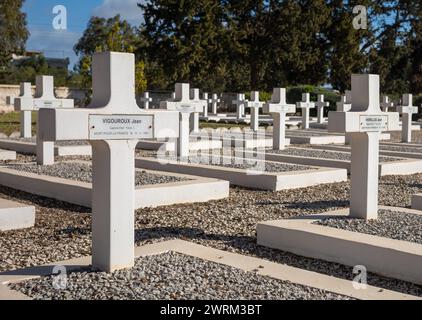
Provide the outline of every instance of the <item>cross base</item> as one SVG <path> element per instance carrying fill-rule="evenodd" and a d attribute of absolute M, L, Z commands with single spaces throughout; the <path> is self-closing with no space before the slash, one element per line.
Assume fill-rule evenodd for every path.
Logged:
<path fill-rule="evenodd" d="M 379 167 L 379 132 L 367 132 L 365 133 L 351 133 L 351 193 L 350 216 L 355 218 L 372 219 L 377 219 L 378 215 L 378 189 Z"/>
<path fill-rule="evenodd" d="M 90 142 L 92 146 L 92 167 L 93 173 L 92 208 L 92 267 L 107 272 L 134 266 L 134 206 L 135 172 L 135 148 L 138 140 L 99 140 Z"/>
<path fill-rule="evenodd" d="M 286 114 L 283 112 L 279 113 L 271 113 L 273 120 L 273 150 L 284 150 L 286 146 L 285 131 Z"/>
<path fill-rule="evenodd" d="M 20 136 L 24 138 L 31 138 L 32 136 L 32 112 L 30 111 L 21 111 L 20 114 Z"/>

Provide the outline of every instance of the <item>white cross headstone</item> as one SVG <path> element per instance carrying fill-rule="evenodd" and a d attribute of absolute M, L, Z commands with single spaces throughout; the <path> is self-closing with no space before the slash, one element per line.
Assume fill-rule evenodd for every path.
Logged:
<path fill-rule="evenodd" d="M 380 110 L 380 88 L 378 75 L 365 75 L 352 75 L 352 106 L 350 112 L 329 112 L 329 131 L 336 132 L 350 133 L 351 137 L 351 189 L 350 212 L 350 217 L 369 219 L 376 219 L 378 215 L 378 188 L 379 166 L 379 136 L 382 131 L 391 131 L 398 130 L 399 124 L 399 113 L 385 113 Z"/>
<path fill-rule="evenodd" d="M 33 99 L 32 94 L 31 83 L 27 82 L 20 83 L 20 93 L 19 97 L 14 99 L 14 106 L 16 111 L 20 111 L 20 133 L 21 137 L 26 138 L 32 138 L 32 110 L 28 107 L 33 105 L 32 104 Z"/>
<path fill-rule="evenodd" d="M 399 112 L 402 116 L 402 142 L 410 143 L 412 139 L 412 114 L 417 113 L 418 113 L 418 108 L 417 106 L 413 106 L 413 95 L 411 94 L 404 94 L 402 98 L 402 105 L 397 107 L 397 112 Z"/>
<path fill-rule="evenodd" d="M 381 108 L 383 112 L 389 112 L 390 108 L 392 108 L 394 107 L 394 103 L 390 101 L 390 100 L 388 96 L 384 96 L 382 97 Z"/>
<path fill-rule="evenodd" d="M 285 139 L 285 131 L 286 113 L 296 113 L 296 106 L 293 104 L 287 104 L 286 99 L 286 88 L 274 88 L 271 100 L 263 105 L 263 112 L 272 114 L 273 120 L 273 150 L 284 150 L 286 144 Z"/>
<path fill-rule="evenodd" d="M 302 109 L 302 129 L 306 129 L 305 130 L 309 129 L 309 121 L 310 109 L 316 108 L 315 107 L 315 103 L 310 101 L 310 93 L 303 93 L 302 96 L 302 101 L 297 103 L 297 107 Z"/>
<path fill-rule="evenodd" d="M 195 112 L 201 112 L 203 108 L 203 104 L 194 101 L 190 99 L 190 85 L 187 83 L 176 83 L 175 88 L 175 98 L 168 101 L 162 101 L 160 104 L 160 108 L 169 110 L 178 111 L 180 116 L 179 121 L 179 135 L 177 145 L 177 155 L 180 157 L 188 157 L 189 155 L 190 119 L 190 115 Z"/>
<path fill-rule="evenodd" d="M 217 110 L 219 102 L 220 104 L 220 99 L 219 99 L 217 94 L 213 94 L 211 100 L 210 100 L 212 112 L 213 115 L 217 115 Z"/>
<path fill-rule="evenodd" d="M 251 130 L 255 132 L 258 131 L 259 127 L 259 111 L 262 107 L 264 103 L 259 100 L 259 92 L 257 91 L 252 91 L 251 94 L 251 100 L 246 102 L 247 107 L 250 108 L 251 112 L 251 121 L 250 126 Z"/>
<path fill-rule="evenodd" d="M 74 103 L 73 99 L 57 99 L 54 94 L 54 76 L 36 76 L 36 89 L 33 101 L 33 110 L 38 110 L 42 108 L 65 109 L 74 109 Z M 50 165 L 54 164 L 54 141 L 41 141 L 37 133 L 37 145 L 36 148 L 37 159 L 37 163 L 43 165 Z M 37 121 L 37 131 L 38 133 L 39 128 L 39 124 Z"/>
<path fill-rule="evenodd" d="M 149 105 L 152 101 L 152 98 L 150 98 L 149 93 L 150 92 L 145 92 L 141 98 L 140 99 L 141 103 L 142 101 L 143 107 L 146 111 L 147 110 L 149 109 Z"/>
<path fill-rule="evenodd" d="M 325 107 L 329 107 L 329 103 L 328 101 L 326 102 L 323 94 L 318 94 L 318 98 L 316 103 L 315 104 L 317 108 L 317 123 L 320 124 L 324 123 L 324 109 Z"/>
<path fill-rule="evenodd" d="M 347 112 L 351 110 L 352 104 L 351 100 L 352 98 L 352 92 L 348 90 L 347 90 L 343 96 L 341 97 L 341 101 L 337 103 L 337 109 L 335 109 L 339 112 Z"/>
<path fill-rule="evenodd" d="M 247 104 L 247 100 L 245 98 L 245 94 L 242 94 L 240 93 L 235 96 L 237 96 L 236 100 L 234 100 L 233 99 L 232 104 L 236 105 L 236 116 L 238 120 L 240 120 L 244 117 L 245 113 L 245 105 Z"/>
<path fill-rule="evenodd" d="M 203 117 L 206 118 L 208 117 L 208 107 L 210 102 L 209 95 L 208 93 L 203 93 L 203 99 L 205 102 L 205 104 L 203 112 Z"/>
<path fill-rule="evenodd" d="M 199 89 L 195 88 L 194 89 L 190 89 L 190 97 L 192 100 L 194 104 L 199 105 L 200 111 L 197 107 L 195 112 L 193 112 L 190 118 L 190 128 L 191 132 L 199 133 L 199 112 L 203 112 L 203 110 L 207 108 L 207 104 L 208 104 L 206 100 L 201 100 L 200 97 L 200 93 Z"/>
<path fill-rule="evenodd" d="M 93 149 L 92 161 L 92 266 L 102 271 L 111 272 L 118 269 L 134 266 L 134 233 L 135 149 L 139 139 L 176 138 L 178 134 L 178 113 L 161 110 L 146 111 L 137 106 L 135 94 L 135 55 L 127 53 L 103 52 L 94 54 L 92 63 L 93 81 L 93 98 L 89 107 L 70 110 L 60 109 L 40 109 L 39 114 L 40 125 L 39 130 L 40 137 L 43 141 L 72 140 L 89 140 Z"/>

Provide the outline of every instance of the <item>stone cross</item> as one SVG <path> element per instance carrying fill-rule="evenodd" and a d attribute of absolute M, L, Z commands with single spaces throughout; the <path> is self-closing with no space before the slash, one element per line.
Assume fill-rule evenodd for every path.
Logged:
<path fill-rule="evenodd" d="M 92 146 L 92 267 L 107 272 L 134 266 L 134 235 L 135 149 L 139 139 L 174 138 L 178 137 L 178 113 L 161 110 L 147 111 L 138 107 L 135 94 L 135 55 L 127 53 L 102 52 L 94 54 L 92 63 L 93 81 L 93 96 L 91 104 L 87 107 L 70 110 L 60 109 L 41 109 L 39 113 L 39 134 L 42 141 L 81 140 L 88 140 Z"/>
<path fill-rule="evenodd" d="M 213 94 L 211 99 L 210 101 L 212 109 L 212 113 L 213 115 L 217 115 L 217 110 L 218 104 L 219 104 L 221 100 L 219 99 L 217 94 Z"/>
<path fill-rule="evenodd" d="M 140 100 L 143 104 L 144 109 L 148 110 L 149 109 L 149 105 L 152 101 L 152 98 L 150 98 L 149 93 L 150 92 L 145 92 L 141 98 L 140 99 Z"/>
<path fill-rule="evenodd" d="M 383 112 L 389 112 L 389 109 L 393 107 L 394 105 L 394 103 L 390 101 L 389 97 L 388 96 L 384 96 L 382 97 L 381 108 Z"/>
<path fill-rule="evenodd" d="M 418 108 L 417 106 L 413 106 L 413 95 L 411 94 L 404 94 L 402 97 L 402 105 L 397 107 L 397 112 L 402 115 L 402 142 L 409 143 L 411 142 L 412 138 L 412 114 L 417 113 L 418 113 Z"/>
<path fill-rule="evenodd" d="M 325 107 L 329 107 L 329 103 L 328 101 L 326 102 L 323 94 L 318 94 L 318 98 L 316 103 L 315 104 L 317 108 L 317 123 L 320 124 L 324 123 L 324 109 Z"/>
<path fill-rule="evenodd" d="M 54 80 L 53 76 L 36 76 L 36 88 L 35 95 L 33 101 L 33 110 L 40 110 L 41 108 L 64 109 L 74 109 L 74 103 L 73 99 L 59 99 L 55 98 L 54 93 Z M 41 165 L 50 165 L 54 164 L 54 141 L 41 141 L 39 138 L 38 134 L 37 134 L 36 151 L 37 159 L 37 163 Z M 38 133 L 39 128 L 39 124 L 37 120 L 37 131 Z"/>
<path fill-rule="evenodd" d="M 21 112 L 21 136 L 25 138 L 31 138 L 32 136 L 31 128 L 32 122 L 32 111 L 37 111 L 41 108 L 68 109 L 74 108 L 73 99 L 57 99 L 54 95 L 54 77 L 50 76 L 36 76 L 36 86 L 34 99 L 31 96 L 31 83 L 24 83 L 21 87 L 21 92 L 22 96 L 15 99 L 15 110 Z M 54 143 L 47 143 L 45 146 L 46 155 L 45 164 L 50 164 L 54 163 Z M 44 160 L 40 159 L 40 164 L 44 164 Z"/>
<path fill-rule="evenodd" d="M 287 104 L 286 99 L 286 88 L 274 88 L 272 96 L 271 101 L 264 104 L 263 109 L 264 113 L 270 113 L 273 118 L 273 150 L 284 150 L 286 144 L 285 133 L 286 113 L 296 113 L 296 106 L 293 104 Z"/>
<path fill-rule="evenodd" d="M 203 117 L 206 118 L 208 117 L 208 106 L 210 102 L 209 95 L 209 94 L 204 92 L 203 95 L 203 99 L 205 102 L 205 104 L 203 112 Z"/>
<path fill-rule="evenodd" d="M 347 90 L 343 96 L 341 97 L 341 101 L 337 103 L 337 111 L 340 112 L 349 112 L 352 106 L 351 102 L 352 96 L 352 95 L 351 91 Z"/>
<path fill-rule="evenodd" d="M 19 97 L 14 99 L 14 107 L 16 111 L 20 111 L 20 133 L 21 137 L 26 138 L 32 138 L 32 109 L 31 108 L 33 99 L 32 94 L 31 83 L 27 82 L 20 83 L 20 93 Z"/>
<path fill-rule="evenodd" d="M 195 104 L 199 105 L 200 110 L 197 108 L 195 112 L 194 111 L 190 117 L 190 128 L 191 132 L 198 133 L 199 131 L 199 112 L 203 112 L 203 110 L 207 108 L 207 104 L 208 104 L 206 100 L 201 100 L 200 98 L 200 94 L 199 89 L 195 88 L 194 89 L 190 89 L 190 97 Z"/>
<path fill-rule="evenodd" d="M 203 104 L 194 101 L 190 99 L 190 85 L 187 83 L 176 83 L 175 88 L 175 98 L 168 101 L 162 101 L 159 106 L 164 109 L 171 110 L 179 112 L 179 134 L 177 144 L 177 155 L 180 157 L 188 157 L 190 149 L 189 150 L 190 130 L 190 117 L 192 113 L 197 112 L 201 112 L 203 109 Z"/>
<path fill-rule="evenodd" d="M 380 108 L 380 94 L 379 75 L 374 75 L 365 74 L 361 75 L 352 75 L 352 106 L 350 112 L 329 112 L 328 128 L 330 132 L 338 132 L 349 133 L 351 137 L 351 187 L 350 216 L 355 218 L 376 219 L 378 215 L 378 189 L 379 167 L 379 136 L 382 131 L 393 131 L 398 130 L 399 120 L 399 113 L 383 113 Z"/>
<path fill-rule="evenodd" d="M 251 121 L 250 126 L 251 130 L 255 132 L 258 131 L 259 127 L 259 109 L 261 109 L 264 103 L 259 100 L 259 91 L 252 91 L 251 94 L 251 100 L 246 102 L 246 106 L 251 109 Z"/>
<path fill-rule="evenodd" d="M 310 93 L 303 93 L 302 96 L 302 101 L 297 103 L 297 107 L 302 109 L 302 129 L 306 130 L 309 129 L 309 121 L 310 109 L 316 108 L 315 107 L 315 103 L 310 101 Z"/>
<path fill-rule="evenodd" d="M 237 96 L 236 100 L 234 100 L 233 99 L 232 104 L 236 105 L 236 109 L 237 119 L 239 120 L 243 118 L 245 114 L 245 105 L 247 104 L 247 100 L 245 98 L 245 94 L 242 94 L 240 93 L 235 96 Z"/>

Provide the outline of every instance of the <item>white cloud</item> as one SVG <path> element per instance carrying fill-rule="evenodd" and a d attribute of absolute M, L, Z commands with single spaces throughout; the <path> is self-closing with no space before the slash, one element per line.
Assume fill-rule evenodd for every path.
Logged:
<path fill-rule="evenodd" d="M 115 15 L 120 14 L 122 18 L 128 21 L 133 24 L 138 25 L 143 21 L 143 14 L 141 9 L 136 5 L 139 3 L 144 3 L 144 0 L 103 0 L 102 4 L 93 10 L 93 15 L 106 18 L 114 17 Z"/>

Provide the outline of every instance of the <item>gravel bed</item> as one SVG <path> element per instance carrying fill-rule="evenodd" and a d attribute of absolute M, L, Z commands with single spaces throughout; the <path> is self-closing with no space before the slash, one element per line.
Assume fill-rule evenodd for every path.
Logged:
<path fill-rule="evenodd" d="M 218 249 L 242 254 L 350 280 L 354 279 L 353 268 L 335 263 L 300 256 L 278 250 L 258 246 L 256 242 L 256 226 L 258 222 L 319 213 L 349 206 L 350 188 L 349 182 L 342 182 L 292 190 L 284 190 L 276 192 L 254 190 L 236 187 L 231 188 L 230 196 L 226 199 L 204 203 L 185 204 L 136 210 L 136 244 L 141 245 L 173 239 L 182 239 Z M 41 197 L 0 186 L 0 197 L 36 206 L 36 223 L 34 228 L 4 232 L 0 232 L 0 271 L 11 270 L 89 255 L 91 251 L 91 210 L 57 200 Z M 410 206 L 410 199 L 413 194 L 422 192 L 422 173 L 413 175 L 380 177 L 379 205 L 405 207 Z M 413 295 L 422 296 L 422 286 L 384 277 L 368 273 L 368 284 Z"/>
<path fill-rule="evenodd" d="M 247 158 L 240 158 L 230 157 L 220 158 L 217 154 L 216 160 L 211 160 L 211 157 L 200 156 L 200 153 L 199 153 L 192 156 L 179 158 L 173 157 L 171 156 L 164 158 L 169 160 L 176 161 L 184 162 L 192 164 L 199 164 L 216 166 L 230 168 L 258 171 L 262 171 L 274 173 L 275 172 L 282 172 L 301 171 L 314 169 L 312 167 L 308 166 L 284 163 L 273 162 L 256 160 Z"/>
<path fill-rule="evenodd" d="M 315 149 L 304 149 L 292 148 L 288 148 L 284 150 L 276 150 L 268 149 L 267 152 L 272 153 L 287 155 L 306 157 L 317 158 L 332 159 L 336 160 L 351 161 L 351 154 L 347 152 L 339 152 L 323 150 Z M 391 157 L 381 156 L 379 158 L 379 162 L 384 162 L 399 161 L 403 159 Z"/>
<path fill-rule="evenodd" d="M 356 232 L 372 235 L 422 244 L 422 215 L 419 215 L 407 213 L 399 213 L 386 210 L 379 210 L 379 216 L 377 220 L 368 220 L 346 217 L 326 218 L 313 223 L 320 225 Z"/>
<path fill-rule="evenodd" d="M 315 132 L 314 130 L 311 132 L 306 131 L 302 130 L 299 130 L 289 131 L 287 129 L 286 133 L 286 137 L 293 136 L 301 136 L 299 137 L 306 136 L 312 137 L 325 136 L 341 136 L 339 135 L 333 134 L 321 131 L 322 132 Z"/>
<path fill-rule="evenodd" d="M 392 151 L 408 153 L 422 153 L 422 145 L 420 145 L 419 149 L 418 147 L 414 147 L 402 146 L 385 145 L 381 144 L 380 146 L 380 150 L 388 151 Z"/>
<path fill-rule="evenodd" d="M 85 141 L 77 140 L 70 140 L 68 141 L 56 141 L 55 144 L 57 146 L 76 146 L 89 145 L 89 143 Z M 10 137 L 3 140 L 9 140 L 23 142 L 32 143 L 36 143 L 36 136 L 31 137 L 33 138 L 14 138 Z"/>
<path fill-rule="evenodd" d="M 294 284 L 290 282 L 277 280 L 259 275 L 254 272 L 247 272 L 228 266 L 173 252 L 139 258 L 135 262 L 134 268 L 116 271 L 111 274 L 93 271 L 89 269 L 68 274 L 66 289 L 56 289 L 52 286 L 53 280 L 52 276 L 11 284 L 10 287 L 35 299 L 43 300 L 47 299 L 62 300 L 105 300 L 109 299 L 118 300 L 160 300 L 164 299 L 191 300 L 294 300 L 298 299 L 315 300 L 352 300 L 351 298 L 310 287 Z"/>
<path fill-rule="evenodd" d="M 12 164 L 8 165 L 9 168 L 21 171 L 38 174 L 39 175 L 44 175 L 56 177 L 90 183 L 92 182 L 92 172 L 91 165 L 89 164 L 74 162 L 62 162 L 49 166 L 45 166 L 34 164 Z M 155 174 L 147 172 L 137 169 L 135 176 L 135 186 L 148 185 L 161 184 L 174 182 L 187 181 L 191 179 L 179 177 Z"/>

